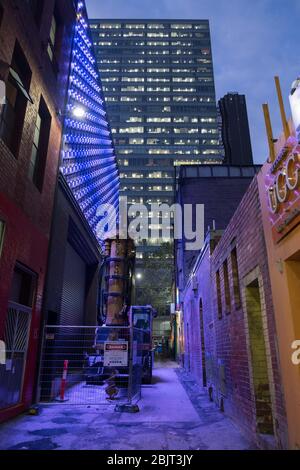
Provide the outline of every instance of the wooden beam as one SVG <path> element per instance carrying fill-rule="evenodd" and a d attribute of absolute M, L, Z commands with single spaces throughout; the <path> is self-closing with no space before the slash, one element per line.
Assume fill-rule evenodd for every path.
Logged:
<path fill-rule="evenodd" d="M 290 132 L 286 116 L 284 105 L 281 88 L 280 81 L 278 76 L 274 76 L 276 88 L 277 93 L 280 110 L 281 118 L 285 137 L 287 140 L 290 136 Z"/>
<path fill-rule="evenodd" d="M 275 159 L 275 151 L 273 134 L 270 116 L 268 104 L 263 104 L 263 108 L 265 123 L 269 148 L 270 158 L 270 159 L 272 163 Z"/>

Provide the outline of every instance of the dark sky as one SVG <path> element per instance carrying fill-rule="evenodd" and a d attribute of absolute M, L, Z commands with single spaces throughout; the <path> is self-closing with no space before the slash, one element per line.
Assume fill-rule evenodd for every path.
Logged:
<path fill-rule="evenodd" d="M 217 99 L 229 91 L 235 91 L 246 94 L 254 157 L 255 162 L 260 163 L 265 161 L 267 154 L 266 134 L 261 106 L 263 102 L 269 102 L 271 110 L 271 115 L 275 137 L 281 130 L 281 126 L 273 76 L 279 74 L 286 103 L 286 110 L 289 117 L 288 97 L 291 83 L 300 73 L 300 42 L 299 38 L 300 24 L 300 0 L 105 0 L 86 0 L 89 16 L 93 18 L 106 18 L 193 19 L 210 19 Z"/>

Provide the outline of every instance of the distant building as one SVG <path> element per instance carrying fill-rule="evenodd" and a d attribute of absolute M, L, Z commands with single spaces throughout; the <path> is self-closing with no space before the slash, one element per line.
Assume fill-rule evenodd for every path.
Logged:
<path fill-rule="evenodd" d="M 219 107 L 221 118 L 221 132 L 225 155 L 224 163 L 231 165 L 253 165 L 253 159 L 250 134 L 245 96 L 237 93 L 229 93 L 219 100 Z"/>
<path fill-rule="evenodd" d="M 194 166 L 181 166 L 179 170 L 176 195 L 176 202 L 180 203 L 182 207 L 186 204 L 204 204 L 204 234 L 209 229 L 223 230 L 227 225 L 253 178 L 256 172 L 260 169 L 259 165 L 240 167 L 242 166 L 216 165 Z M 187 279 L 200 250 L 186 250 L 186 239 L 181 240 L 175 240 L 176 266 L 177 271 L 176 276 L 177 279 L 176 284 L 180 291 L 184 289 Z"/>

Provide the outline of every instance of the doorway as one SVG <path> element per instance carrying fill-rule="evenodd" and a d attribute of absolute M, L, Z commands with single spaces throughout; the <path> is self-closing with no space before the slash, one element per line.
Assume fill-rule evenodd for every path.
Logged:
<path fill-rule="evenodd" d="M 10 408 L 22 402 L 23 385 L 25 373 L 32 313 L 36 289 L 37 277 L 34 273 L 22 265 L 17 263 L 15 267 L 12 281 L 10 297 L 5 323 L 4 337 L 4 341 L 6 345 L 6 363 L 0 366 L 0 409 Z"/>
<path fill-rule="evenodd" d="M 295 339 L 300 338 L 300 314 L 299 316 L 300 308 L 300 251 L 299 251 L 286 261 L 286 266 L 287 280 L 289 292 L 289 299 L 291 307 L 293 323 L 294 335 Z"/>
<path fill-rule="evenodd" d="M 263 434 L 274 434 L 272 405 L 268 366 L 262 315 L 263 314 L 260 293 L 260 287 L 257 278 L 245 287 L 246 305 L 249 333 L 249 341 L 251 360 L 252 378 L 254 391 L 256 414 L 256 422 L 257 432 Z"/>

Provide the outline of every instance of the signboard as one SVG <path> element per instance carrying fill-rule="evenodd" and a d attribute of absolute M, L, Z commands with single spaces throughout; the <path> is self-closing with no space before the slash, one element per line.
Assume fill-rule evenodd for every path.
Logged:
<path fill-rule="evenodd" d="M 109 367 L 115 366 L 124 367 L 128 366 L 128 341 L 120 342 L 114 342 L 110 341 L 104 343 L 104 366 Z"/>
<path fill-rule="evenodd" d="M 269 209 L 270 213 L 270 220 L 272 227 L 273 241 L 278 242 L 291 231 L 294 227 L 300 223 L 300 147 L 295 137 L 290 137 L 287 141 L 281 152 L 271 166 L 270 172 L 266 177 L 266 185 Z"/>

